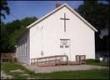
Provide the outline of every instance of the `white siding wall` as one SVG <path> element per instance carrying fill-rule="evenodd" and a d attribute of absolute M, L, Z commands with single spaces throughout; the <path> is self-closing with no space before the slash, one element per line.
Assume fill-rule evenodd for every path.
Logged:
<path fill-rule="evenodd" d="M 19 41 L 17 46 L 16 57 L 17 55 L 17 60 L 22 63 L 30 64 L 29 50 L 29 34 L 30 33 L 26 32 Z"/>
<path fill-rule="evenodd" d="M 87 58 L 93 58 L 94 60 L 95 56 L 95 46 L 94 31 L 88 27 L 88 26 L 72 13 L 66 8 L 64 6 L 64 8 L 60 10 L 54 14 L 44 20 L 36 25 L 33 26 L 35 27 L 30 28 L 30 58 L 33 58 L 42 57 L 41 53 L 42 49 L 44 51 L 44 55 L 42 56 L 62 55 L 61 54 L 63 55 L 64 54 L 68 55 L 70 60 L 75 60 L 75 55 L 86 55 Z M 62 38 L 69 38 L 71 41 L 71 47 L 70 49 L 66 49 L 67 51 L 64 50 L 60 48 L 60 39 Z M 64 33 L 64 26 L 63 28 L 64 23 L 63 20 L 60 20 L 61 17 L 64 17 L 64 13 L 66 13 L 67 18 L 71 18 L 69 19 L 71 20 L 67 21 L 67 31 L 68 32 Z M 43 26 L 43 31 L 42 29 Z"/>

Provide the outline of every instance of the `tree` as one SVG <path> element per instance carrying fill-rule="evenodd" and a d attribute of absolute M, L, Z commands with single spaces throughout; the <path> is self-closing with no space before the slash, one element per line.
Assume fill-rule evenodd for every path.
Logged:
<path fill-rule="evenodd" d="M 95 27 L 96 27 L 97 30 L 98 28 L 98 32 L 96 34 L 96 39 L 95 37 L 96 41 L 96 51 L 103 51 L 108 50 L 108 46 L 107 45 L 109 44 L 107 38 L 108 40 L 108 35 L 105 39 L 105 37 L 102 39 L 100 39 L 100 35 L 99 37 L 101 30 L 105 29 L 103 28 L 108 28 L 110 24 L 109 21 L 110 16 L 109 11 L 110 13 L 110 6 L 109 8 L 110 4 L 110 1 L 108 1 L 108 4 L 100 3 L 99 4 L 98 0 L 88 1 L 90 0 L 84 0 L 84 4 L 80 6 L 79 7 L 77 11 L 89 22 Z"/>
<path fill-rule="evenodd" d="M 104 28 L 108 26 L 106 25 L 110 25 L 109 20 L 110 16 L 109 11 L 110 11 L 109 4 L 98 3 L 98 0 L 88 1 L 90 0 L 84 0 L 84 4 L 82 5 L 78 8 L 78 12 L 87 20 L 94 26 L 99 30 L 103 29 Z"/>
<path fill-rule="evenodd" d="M 7 33 L 5 26 L 6 25 L 2 22 L 0 25 L 1 34 L 0 35 L 0 51 L 6 49 L 4 48 L 8 47 L 8 42 L 7 39 L 8 41 L 7 36 L 8 36 Z"/>
<path fill-rule="evenodd" d="M 0 17 L 3 17 L 5 19 L 6 18 L 6 14 L 9 15 L 10 11 L 9 6 L 8 8 L 8 4 L 6 0 L 1 0 L 0 3 Z"/>
<path fill-rule="evenodd" d="M 36 20 L 38 19 L 35 17 L 26 17 L 26 18 L 19 20 L 14 20 L 13 22 L 5 24 L 3 22 L 1 25 L 1 33 L 0 38 L 1 36 L 0 43 L 0 52 L 14 52 L 15 50 L 16 41 L 19 36 L 22 35 L 25 30 L 26 30 L 26 26 L 30 24 Z"/>

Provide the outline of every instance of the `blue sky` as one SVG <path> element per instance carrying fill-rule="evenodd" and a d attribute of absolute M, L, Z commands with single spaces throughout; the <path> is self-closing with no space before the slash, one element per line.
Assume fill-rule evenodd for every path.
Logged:
<path fill-rule="evenodd" d="M 5 21 L 4 19 L 2 20 L 6 23 L 8 22 L 12 22 L 12 21 L 17 19 L 21 19 L 25 17 L 28 17 L 35 16 L 39 18 L 46 14 L 52 10 L 56 8 L 55 7 L 56 1 L 8 1 L 8 3 L 10 10 L 10 15 L 7 15 Z M 79 7 L 79 5 L 83 4 L 83 1 L 60 1 L 61 4 L 66 3 L 70 5 L 71 7 L 75 9 Z"/>

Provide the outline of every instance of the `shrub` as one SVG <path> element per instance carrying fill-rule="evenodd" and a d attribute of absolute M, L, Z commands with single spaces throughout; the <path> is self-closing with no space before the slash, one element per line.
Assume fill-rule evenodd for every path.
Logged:
<path fill-rule="evenodd" d="M 100 60 L 94 59 L 88 59 L 87 58 L 86 63 L 100 63 Z"/>

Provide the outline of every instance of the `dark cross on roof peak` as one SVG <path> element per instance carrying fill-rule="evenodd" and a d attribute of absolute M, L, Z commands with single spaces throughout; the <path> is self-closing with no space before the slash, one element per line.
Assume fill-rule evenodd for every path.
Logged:
<path fill-rule="evenodd" d="M 64 13 L 64 18 L 59 18 L 62 20 L 64 20 L 64 32 L 66 32 L 66 20 L 71 20 L 68 18 L 66 18 L 66 13 Z"/>

